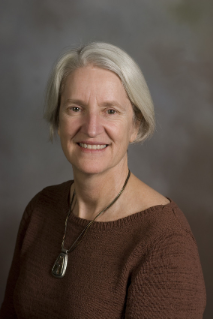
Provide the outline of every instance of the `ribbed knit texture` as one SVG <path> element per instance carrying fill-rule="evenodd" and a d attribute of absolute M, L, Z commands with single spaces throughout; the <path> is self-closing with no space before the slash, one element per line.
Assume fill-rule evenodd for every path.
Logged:
<path fill-rule="evenodd" d="M 5 297 L 0 313 L 0 318 L 53 319 L 59 318 L 86 319 L 114 319 L 118 318 L 135 319 L 164 319 L 168 318 L 187 319 L 201 319 L 204 311 L 206 299 L 204 282 L 195 240 L 188 224 L 182 212 L 173 201 L 164 206 L 160 205 L 112 222 L 95 222 L 90 228 L 87 234 L 77 248 L 69 254 L 68 266 L 65 276 L 61 279 L 54 278 L 51 274 L 51 269 L 60 251 L 61 244 L 64 231 L 64 223 L 69 207 L 69 190 L 72 182 L 68 181 L 60 185 L 48 187 L 36 195 L 28 205 L 24 213 L 19 229 L 13 261 L 8 279 Z M 78 235 L 89 221 L 71 215 L 68 224 L 65 248 L 69 248 Z"/>

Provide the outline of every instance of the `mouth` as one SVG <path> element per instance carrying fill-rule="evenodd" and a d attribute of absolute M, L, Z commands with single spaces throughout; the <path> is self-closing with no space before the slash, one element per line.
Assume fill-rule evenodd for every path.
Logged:
<path fill-rule="evenodd" d="M 85 149 L 97 150 L 101 150 L 106 148 L 108 145 L 109 144 L 91 144 L 81 143 L 77 143 L 79 146 Z"/>

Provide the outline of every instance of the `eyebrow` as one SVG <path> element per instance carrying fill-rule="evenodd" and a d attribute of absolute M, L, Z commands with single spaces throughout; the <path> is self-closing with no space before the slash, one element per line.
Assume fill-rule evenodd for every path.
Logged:
<path fill-rule="evenodd" d="M 87 105 L 87 104 L 82 101 L 83 100 L 75 99 L 68 99 L 62 104 L 64 105 L 68 105 L 66 104 L 73 103 L 79 105 L 83 107 Z M 102 103 L 102 106 L 108 107 L 117 106 L 121 108 L 123 108 L 122 105 L 117 102 L 118 101 L 113 100 L 111 101 L 106 101 Z"/>
<path fill-rule="evenodd" d="M 85 103 L 83 101 L 76 99 L 68 99 L 62 104 L 65 105 L 72 103 L 77 104 L 81 106 L 85 106 Z"/>

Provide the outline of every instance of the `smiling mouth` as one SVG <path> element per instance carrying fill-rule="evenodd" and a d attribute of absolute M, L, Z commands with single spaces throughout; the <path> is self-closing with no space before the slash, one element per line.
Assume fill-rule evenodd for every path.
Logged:
<path fill-rule="evenodd" d="M 87 149 L 98 150 L 106 148 L 108 145 L 109 144 L 100 144 L 94 145 L 82 143 L 76 143 L 83 148 Z"/>

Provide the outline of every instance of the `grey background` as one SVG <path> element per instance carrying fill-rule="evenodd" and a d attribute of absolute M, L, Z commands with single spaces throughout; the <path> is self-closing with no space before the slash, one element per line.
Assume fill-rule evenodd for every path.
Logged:
<path fill-rule="evenodd" d="M 213 219 L 212 204 L 213 178 L 213 61 L 213 1 L 182 0 L 80 0 L 76 1 L 60 0 L 27 0 L 25 1 L 0 1 L 0 43 L 1 49 L 0 68 L 1 72 L 0 139 L 0 189 L 1 193 L 0 240 L 1 269 L 0 274 L 0 303 L 2 301 L 20 219 L 26 205 L 33 196 L 45 186 L 60 183 L 72 178 L 72 170 L 61 151 L 59 141 L 52 144 L 48 142 L 48 127 L 42 119 L 44 94 L 47 79 L 53 65 L 59 56 L 69 48 L 86 42 L 95 41 L 110 42 L 126 50 L 140 65 L 147 81 L 155 104 L 157 124 L 157 130 L 153 138 L 142 145 L 131 146 L 129 153 L 129 167 L 141 179 L 160 192 L 176 201 L 186 215 L 197 241 L 207 289 L 207 306 L 204 318 L 213 318 L 213 281 L 212 276 L 213 263 L 212 250 L 213 238 L 212 233 Z"/>

